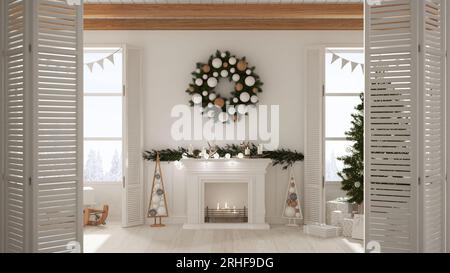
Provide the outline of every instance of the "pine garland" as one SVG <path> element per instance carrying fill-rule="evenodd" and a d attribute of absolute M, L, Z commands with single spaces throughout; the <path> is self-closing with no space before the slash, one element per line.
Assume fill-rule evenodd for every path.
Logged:
<path fill-rule="evenodd" d="M 351 151 L 350 155 L 337 158 L 345 164 L 342 172 L 337 173 L 342 180 L 342 190 L 346 191 L 350 203 L 362 204 L 364 199 L 364 188 L 363 184 L 364 180 L 364 101 L 363 94 L 360 95 L 361 103 L 354 108 L 358 111 L 352 115 L 353 118 L 352 122 L 352 127 L 349 131 L 345 133 L 348 141 L 353 141 L 354 143 L 351 147 Z"/>
<path fill-rule="evenodd" d="M 284 170 L 291 166 L 296 162 L 304 160 L 304 154 L 288 149 L 281 149 L 270 151 L 264 151 L 262 155 L 257 155 L 257 146 L 253 143 L 248 145 L 251 154 L 245 158 L 263 158 L 272 159 L 272 166 L 281 165 Z M 179 161 L 184 157 L 191 158 L 195 158 L 199 159 L 201 151 L 197 149 L 193 151 L 193 155 L 188 153 L 188 149 L 181 147 L 177 149 L 150 150 L 143 153 L 143 158 L 148 161 L 155 161 L 158 153 L 160 156 L 160 161 Z M 217 147 L 216 152 L 223 158 L 228 152 L 233 157 L 237 156 L 240 153 L 244 153 L 245 148 L 243 145 L 229 144 L 222 147 Z"/>

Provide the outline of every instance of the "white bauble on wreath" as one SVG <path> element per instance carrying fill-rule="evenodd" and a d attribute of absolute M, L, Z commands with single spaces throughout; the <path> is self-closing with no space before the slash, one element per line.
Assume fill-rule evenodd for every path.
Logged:
<path fill-rule="evenodd" d="M 203 84 L 203 79 L 199 78 L 195 80 L 195 84 L 198 86 L 202 86 Z"/>
<path fill-rule="evenodd" d="M 191 105 L 202 105 L 200 112 L 210 118 L 214 118 L 215 120 L 223 123 L 232 120 L 236 121 L 238 116 L 247 114 L 249 110 L 255 107 L 259 100 L 257 93 L 261 91 L 261 87 L 262 83 L 254 72 L 254 67 L 250 67 L 245 58 L 238 58 L 232 55 L 228 51 L 224 52 L 217 51 L 214 55 L 210 57 L 208 63 L 197 63 L 197 69 L 193 72 L 194 78 L 187 91 L 191 96 Z M 230 91 L 232 96 L 228 98 L 220 96 L 214 92 L 221 78 L 226 78 L 234 84 L 234 89 Z"/>
<path fill-rule="evenodd" d="M 218 80 L 214 77 L 212 77 L 208 79 L 207 82 L 208 86 L 213 88 L 217 86 L 218 82 Z"/>
<path fill-rule="evenodd" d="M 202 96 L 199 94 L 195 94 L 192 96 L 192 100 L 194 104 L 200 104 L 202 101 Z"/>
<path fill-rule="evenodd" d="M 222 60 L 220 58 L 217 58 L 213 59 L 212 63 L 212 67 L 218 69 L 216 68 L 220 68 L 222 65 Z"/>
<path fill-rule="evenodd" d="M 254 85 L 256 82 L 255 78 L 251 76 L 249 76 L 245 78 L 245 84 L 250 87 L 254 86 Z"/>
<path fill-rule="evenodd" d="M 240 100 L 245 103 L 249 101 L 250 99 L 250 95 L 246 92 L 242 92 L 240 95 Z"/>

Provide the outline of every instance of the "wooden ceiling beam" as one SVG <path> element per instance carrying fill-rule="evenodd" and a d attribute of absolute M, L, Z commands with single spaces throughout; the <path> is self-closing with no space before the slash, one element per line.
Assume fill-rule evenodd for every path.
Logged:
<path fill-rule="evenodd" d="M 85 30 L 176 30 L 234 30 L 294 29 L 313 30 L 348 30 L 363 29 L 363 5 L 359 4 L 84 4 Z"/>

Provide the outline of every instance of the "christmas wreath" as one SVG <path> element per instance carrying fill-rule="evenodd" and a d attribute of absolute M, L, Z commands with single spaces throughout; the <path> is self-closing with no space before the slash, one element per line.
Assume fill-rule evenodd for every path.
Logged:
<path fill-rule="evenodd" d="M 226 122 L 231 119 L 236 120 L 239 115 L 244 115 L 249 112 L 249 107 L 256 105 L 259 102 L 258 93 L 263 91 L 261 88 L 263 84 L 260 80 L 259 76 L 254 72 L 255 67 L 249 67 L 245 57 L 239 58 L 227 51 L 226 52 L 216 51 L 216 54 L 211 55 L 207 63 L 196 63 L 197 69 L 192 73 L 193 79 L 186 92 L 190 94 L 190 105 L 193 106 L 197 105 L 202 107 L 202 113 L 206 114 L 209 118 L 214 118 L 221 122 Z M 223 97 L 215 92 L 215 88 L 223 77 L 234 83 L 234 90 L 232 90 L 230 98 Z"/>

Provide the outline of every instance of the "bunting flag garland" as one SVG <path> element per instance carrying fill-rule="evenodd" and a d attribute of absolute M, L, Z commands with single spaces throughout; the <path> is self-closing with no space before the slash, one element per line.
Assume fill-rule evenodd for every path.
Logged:
<path fill-rule="evenodd" d="M 98 60 L 92 62 L 86 63 L 85 64 L 88 68 L 91 73 L 93 70 L 94 65 L 97 64 L 103 71 L 106 60 L 107 61 L 114 65 L 115 63 L 114 58 L 115 54 L 119 53 L 121 50 L 122 49 L 118 49 L 118 50 L 111 54 L 106 56 L 105 57 Z"/>
<path fill-rule="evenodd" d="M 357 67 L 361 67 L 363 75 L 364 73 L 364 64 L 349 60 L 340 56 L 337 54 L 331 51 L 327 51 L 332 54 L 332 58 L 331 63 L 332 64 L 339 60 L 340 58 L 341 62 L 341 69 L 344 69 L 350 62 L 351 70 L 353 73 Z"/>

